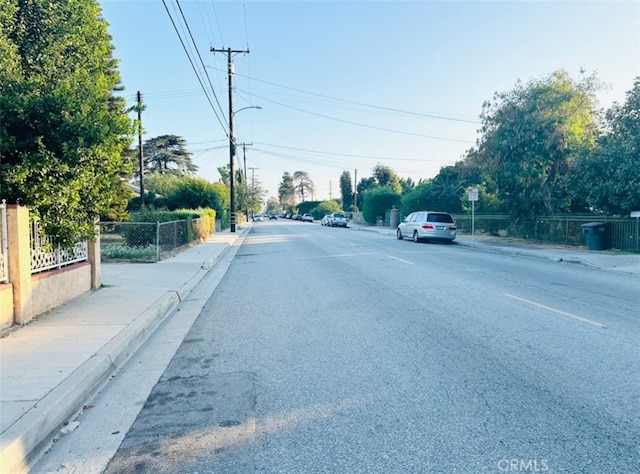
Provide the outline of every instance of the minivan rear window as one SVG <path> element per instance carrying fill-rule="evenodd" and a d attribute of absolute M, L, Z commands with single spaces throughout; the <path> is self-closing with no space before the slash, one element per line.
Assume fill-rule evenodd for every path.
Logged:
<path fill-rule="evenodd" d="M 427 222 L 432 222 L 449 223 L 453 223 L 453 221 L 452 217 L 448 214 L 439 214 L 429 213 L 427 217 Z"/>

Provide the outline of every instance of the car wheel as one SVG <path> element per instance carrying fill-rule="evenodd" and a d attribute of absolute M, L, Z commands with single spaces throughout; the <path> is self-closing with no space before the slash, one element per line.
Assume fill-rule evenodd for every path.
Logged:
<path fill-rule="evenodd" d="M 418 232 L 416 231 L 414 231 L 413 236 L 413 241 L 417 243 L 420 241 L 420 237 L 419 239 Z"/>
<path fill-rule="evenodd" d="M 403 239 L 403 237 L 402 233 L 400 229 L 397 229 L 396 236 L 397 239 L 399 240 Z"/>

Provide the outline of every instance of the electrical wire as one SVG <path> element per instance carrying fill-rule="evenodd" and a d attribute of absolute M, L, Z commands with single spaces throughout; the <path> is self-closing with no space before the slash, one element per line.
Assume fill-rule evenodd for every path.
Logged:
<path fill-rule="evenodd" d="M 254 96 L 266 101 L 294 110 L 311 115 L 338 122 L 376 130 L 384 131 L 390 133 L 427 138 L 432 139 L 463 143 L 474 143 L 473 141 L 430 135 L 423 134 L 390 129 L 367 124 L 360 123 L 310 111 L 289 105 L 261 96 L 254 94 Z"/>
<path fill-rule="evenodd" d="M 203 71 L 207 79 L 215 100 L 218 106 L 223 117 L 224 117 L 224 112 L 216 94 L 210 78 L 201 56 L 198 50 L 190 28 L 183 11 L 181 6 L 179 0 L 175 0 L 178 7 L 184 23 L 186 27 L 197 55 L 199 59 Z"/>
<path fill-rule="evenodd" d="M 175 22 L 168 8 L 165 0 L 162 0 L 163 4 L 168 15 L 179 39 L 191 66 L 193 70 L 210 105 L 218 121 L 222 127 L 225 134 L 228 138 L 228 128 L 218 114 L 210 98 L 199 74 L 195 66 L 191 57 L 188 52 L 187 48 L 182 38 Z"/>
<path fill-rule="evenodd" d="M 364 107 L 399 113 L 404 114 L 451 121 L 476 124 L 480 124 L 480 121 L 476 120 L 465 119 L 445 116 L 444 114 L 433 114 L 406 110 L 388 107 L 369 104 L 330 96 L 283 85 L 261 79 L 247 76 L 237 73 L 237 76 L 248 78 L 255 81 L 294 91 L 335 101 L 347 103 Z"/>

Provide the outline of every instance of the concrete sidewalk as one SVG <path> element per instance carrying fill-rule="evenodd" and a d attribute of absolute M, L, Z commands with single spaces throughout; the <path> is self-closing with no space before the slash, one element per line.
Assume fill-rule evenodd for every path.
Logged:
<path fill-rule="evenodd" d="M 206 242 L 182 251 L 174 257 L 157 263 L 106 263 L 102 265 L 102 288 L 84 294 L 57 308 L 26 326 L 8 332 L 0 340 L 0 473 L 14 473 L 27 471 L 29 465 L 48 445 L 64 424 L 73 418 L 101 387 L 129 358 L 202 279 L 231 246 L 248 232 L 249 226 L 239 227 L 236 233 L 220 232 Z"/>

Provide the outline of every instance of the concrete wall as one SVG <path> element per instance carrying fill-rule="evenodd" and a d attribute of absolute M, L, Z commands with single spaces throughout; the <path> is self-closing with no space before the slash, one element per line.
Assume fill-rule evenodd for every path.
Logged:
<path fill-rule="evenodd" d="M 89 290 L 99 288 L 101 284 L 99 235 L 94 242 L 89 243 L 88 261 L 68 265 L 61 268 L 32 275 L 31 270 L 30 222 L 28 208 L 16 205 L 7 205 L 9 284 L 0 284 L 0 330 L 16 325 L 26 324 L 35 317 Z"/>
<path fill-rule="evenodd" d="M 83 262 L 64 267 L 60 269 L 37 274 L 33 276 L 31 280 L 32 292 L 32 310 L 34 315 L 38 315 L 46 312 L 78 296 L 87 291 L 91 290 L 91 264 L 87 262 Z"/>
<path fill-rule="evenodd" d="M 7 329 L 13 325 L 13 288 L 11 284 L 0 284 L 0 330 Z"/>

